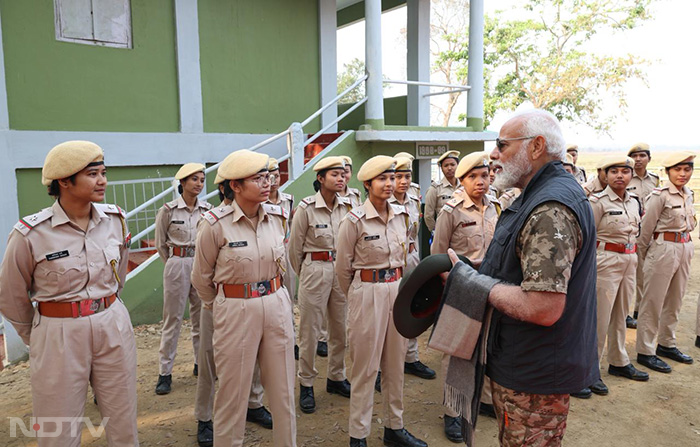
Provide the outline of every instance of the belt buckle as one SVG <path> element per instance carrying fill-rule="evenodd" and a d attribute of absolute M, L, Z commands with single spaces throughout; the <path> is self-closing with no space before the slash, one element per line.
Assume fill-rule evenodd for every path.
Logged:
<path fill-rule="evenodd" d="M 684 243 L 689 241 L 689 233 L 685 232 L 682 232 L 678 233 L 679 242 L 683 242 Z"/>
<path fill-rule="evenodd" d="M 392 282 L 396 281 L 396 269 L 384 269 L 379 271 L 380 280 L 383 282 Z"/>
<path fill-rule="evenodd" d="M 250 288 L 250 297 L 261 297 L 266 296 L 272 293 L 272 286 L 271 281 L 267 280 L 266 281 L 262 281 L 254 283 L 250 283 L 253 287 Z"/>
<path fill-rule="evenodd" d="M 103 299 L 87 299 L 79 302 L 78 312 L 79 316 L 89 316 L 99 312 L 103 304 Z"/>
<path fill-rule="evenodd" d="M 185 249 L 185 253 L 187 257 L 194 257 L 195 249 L 194 247 L 188 247 Z"/>
<path fill-rule="evenodd" d="M 635 252 L 635 246 L 636 244 L 629 243 L 625 243 L 624 246 L 624 250 L 625 254 L 630 254 Z"/>

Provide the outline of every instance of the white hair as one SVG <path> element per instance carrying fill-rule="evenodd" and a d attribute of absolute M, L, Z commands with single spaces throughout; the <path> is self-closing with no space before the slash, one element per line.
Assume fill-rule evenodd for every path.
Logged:
<path fill-rule="evenodd" d="M 532 109 L 516 113 L 512 118 L 519 117 L 522 121 L 523 131 L 523 135 L 532 136 L 540 135 L 544 137 L 546 151 L 552 157 L 558 160 L 565 161 L 566 151 L 566 143 L 560 127 L 559 122 L 553 114 L 543 109 Z"/>

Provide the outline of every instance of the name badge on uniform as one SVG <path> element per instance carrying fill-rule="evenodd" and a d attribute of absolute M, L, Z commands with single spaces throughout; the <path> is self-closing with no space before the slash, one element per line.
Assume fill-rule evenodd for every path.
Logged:
<path fill-rule="evenodd" d="M 373 235 L 369 236 L 365 236 L 364 239 L 365 241 L 369 241 L 376 240 L 380 239 L 380 235 Z"/>
<path fill-rule="evenodd" d="M 621 211 L 610 211 L 609 214 L 612 215 L 621 215 L 624 213 Z"/>
<path fill-rule="evenodd" d="M 628 191 L 631 190 L 636 190 L 636 186 L 632 186 L 634 187 L 630 187 L 626 188 Z"/>
<path fill-rule="evenodd" d="M 233 241 L 235 242 L 231 242 L 227 245 L 230 247 L 236 248 L 237 247 L 244 247 L 248 246 L 248 242 L 246 241 Z"/>
<path fill-rule="evenodd" d="M 471 221 L 473 222 L 469 222 L 463 223 L 460 225 L 463 227 L 467 227 L 476 225 L 477 222 L 475 221 Z"/>
<path fill-rule="evenodd" d="M 674 209 L 678 209 L 682 208 L 682 205 L 675 205 L 677 206 L 673 206 L 670 208 Z"/>
<path fill-rule="evenodd" d="M 451 199 L 452 196 L 448 195 L 444 195 L 440 197 L 442 198 L 440 199 L 446 200 Z"/>
<path fill-rule="evenodd" d="M 64 250 L 62 251 L 51 253 L 46 255 L 46 259 L 47 261 L 51 261 L 69 256 L 69 254 L 68 250 Z"/>
<path fill-rule="evenodd" d="M 315 228 L 323 229 L 328 228 L 328 225 L 326 224 L 317 224 L 316 223 Z"/>
<path fill-rule="evenodd" d="M 173 224 L 182 224 L 186 223 L 182 220 L 174 220 L 170 222 Z"/>

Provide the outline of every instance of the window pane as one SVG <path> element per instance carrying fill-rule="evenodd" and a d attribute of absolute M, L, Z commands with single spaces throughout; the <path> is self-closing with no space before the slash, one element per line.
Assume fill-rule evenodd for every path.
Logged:
<path fill-rule="evenodd" d="M 57 29 L 60 30 L 60 36 L 66 38 L 93 40 L 93 32 L 91 0 L 55 0 L 56 10 Z"/>
<path fill-rule="evenodd" d="M 129 0 L 92 0 L 92 4 L 94 21 L 94 38 L 98 41 L 116 43 L 129 46 L 131 30 L 130 21 L 130 13 Z"/>

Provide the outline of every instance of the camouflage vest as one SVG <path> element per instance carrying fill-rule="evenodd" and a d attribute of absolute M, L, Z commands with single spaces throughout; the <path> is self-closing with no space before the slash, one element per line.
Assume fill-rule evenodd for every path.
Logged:
<path fill-rule="evenodd" d="M 520 259 L 516 254 L 516 245 L 519 233 L 532 211 L 540 204 L 553 201 L 564 204 L 576 215 L 582 231 L 583 245 L 573 263 L 564 312 L 559 320 L 550 328 L 513 319 L 494 309 L 488 345 L 487 375 L 500 385 L 517 391 L 536 394 L 568 394 L 589 386 L 599 378 L 596 333 L 596 231 L 592 211 L 583 191 L 575 178 L 562 169 L 561 162 L 551 162 L 539 170 L 513 204 L 502 212 L 497 224 L 494 235 L 479 272 L 519 286 L 523 278 Z"/>

